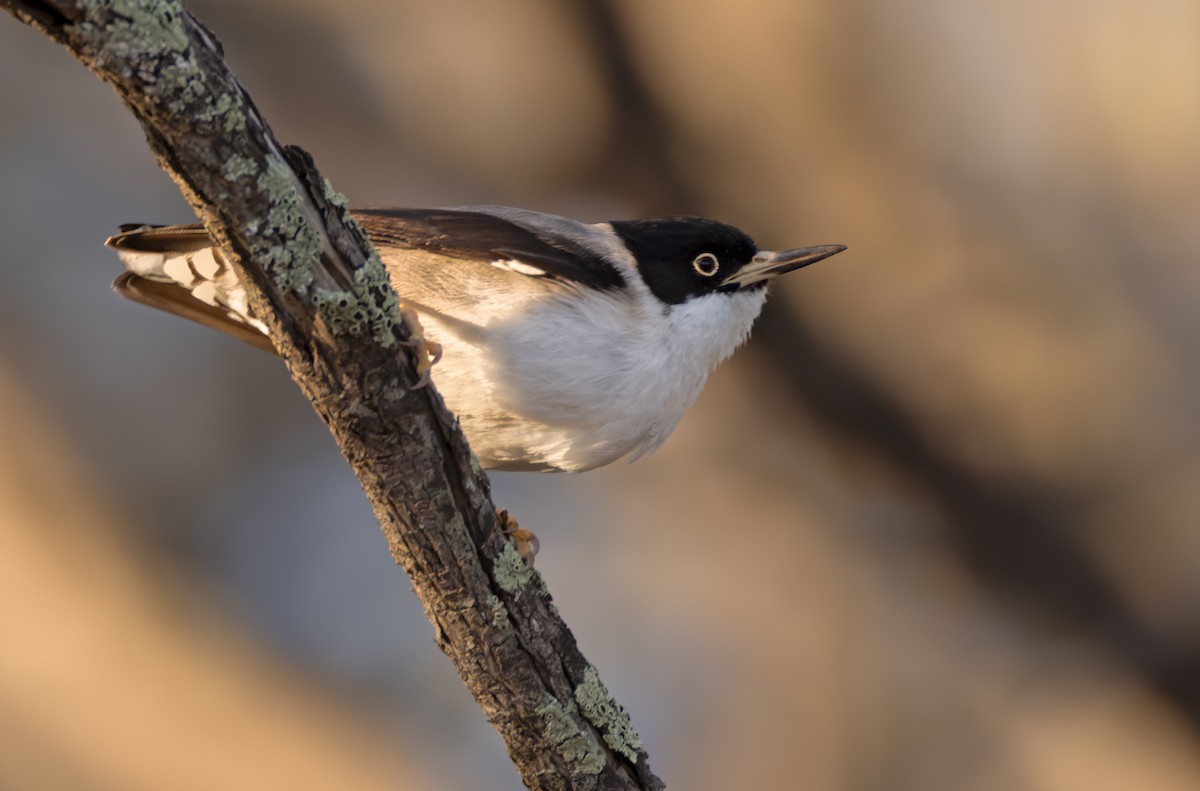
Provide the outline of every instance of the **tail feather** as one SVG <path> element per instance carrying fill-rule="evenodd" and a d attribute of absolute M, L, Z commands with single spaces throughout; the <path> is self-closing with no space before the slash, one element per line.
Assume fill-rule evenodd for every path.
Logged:
<path fill-rule="evenodd" d="M 212 241 L 205 229 L 199 224 L 168 226 L 141 224 L 121 224 L 119 228 L 119 232 L 106 240 L 105 245 L 119 251 L 126 250 L 139 252 L 180 253 L 192 252 L 212 245 Z"/>
<path fill-rule="evenodd" d="M 200 225 L 173 226 L 122 225 L 120 232 L 106 240 L 106 246 L 114 249 L 128 271 L 113 281 L 114 290 L 130 299 L 195 321 L 272 352 L 274 348 L 265 334 L 265 326 L 251 314 L 246 293 L 232 267 Z"/>

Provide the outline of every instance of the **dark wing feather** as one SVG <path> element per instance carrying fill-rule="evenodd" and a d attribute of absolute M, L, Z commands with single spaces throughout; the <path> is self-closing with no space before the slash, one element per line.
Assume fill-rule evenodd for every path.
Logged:
<path fill-rule="evenodd" d="M 488 263 L 499 260 L 514 259 L 543 271 L 546 278 L 603 289 L 615 289 L 624 284 L 620 273 L 599 255 L 569 240 L 544 236 L 500 217 L 473 211 L 446 209 L 374 209 L 354 211 L 353 215 L 377 246 L 421 250 L 459 260 Z"/>

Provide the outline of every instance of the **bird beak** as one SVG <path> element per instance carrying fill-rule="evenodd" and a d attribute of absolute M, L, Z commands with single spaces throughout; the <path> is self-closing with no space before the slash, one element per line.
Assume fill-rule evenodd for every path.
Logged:
<path fill-rule="evenodd" d="M 725 280 L 722 285 L 743 288 L 769 280 L 778 276 L 815 263 L 845 250 L 845 245 L 823 245 L 773 252 L 760 250 L 751 261 Z"/>

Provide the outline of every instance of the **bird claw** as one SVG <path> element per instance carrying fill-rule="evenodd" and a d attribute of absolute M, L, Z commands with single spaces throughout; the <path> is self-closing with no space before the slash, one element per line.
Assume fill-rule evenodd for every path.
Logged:
<path fill-rule="evenodd" d="M 442 358 L 442 346 L 436 342 L 423 340 L 406 343 L 412 350 L 416 361 L 416 372 L 418 376 L 418 380 L 413 389 L 422 389 L 432 383 L 431 372 L 433 366 Z"/>
<path fill-rule="evenodd" d="M 496 508 L 496 515 L 500 525 L 508 536 L 513 540 L 518 552 L 529 569 L 534 569 L 534 560 L 540 548 L 540 543 L 536 535 L 531 531 L 520 527 L 516 519 L 507 510 Z"/>
<path fill-rule="evenodd" d="M 426 340 L 417 312 L 407 305 L 403 303 L 400 307 L 400 315 L 409 338 L 402 344 L 412 351 L 415 362 L 418 381 L 413 389 L 420 389 L 432 384 L 431 371 L 433 366 L 442 359 L 443 346 L 435 341 Z"/>

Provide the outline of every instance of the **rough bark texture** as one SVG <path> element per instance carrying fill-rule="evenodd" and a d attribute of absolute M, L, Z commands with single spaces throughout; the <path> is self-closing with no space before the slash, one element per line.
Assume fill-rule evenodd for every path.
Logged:
<path fill-rule="evenodd" d="M 539 575 L 528 569 L 497 523 L 487 481 L 453 420 L 432 388 L 414 389 L 417 378 L 407 360 L 408 332 L 379 261 L 365 237 L 344 214 L 345 201 L 321 178 L 304 151 L 281 147 L 225 64 L 216 38 L 176 2 L 153 0 L 77 0 L 73 2 L 0 2 L 1 6 L 61 44 L 115 89 L 140 121 L 159 163 L 173 177 L 208 229 L 231 255 L 245 279 L 256 284 L 255 309 L 267 318 L 273 340 L 294 377 L 328 426 L 371 500 L 393 556 L 409 576 L 436 632 L 435 638 L 502 737 L 526 785 L 533 789 L 656 789 L 665 787 L 648 769 L 647 756 L 621 707 L 612 699 L 555 610 Z"/>

